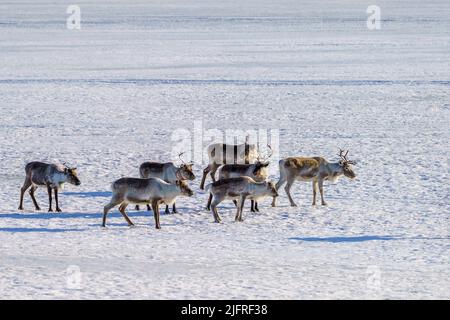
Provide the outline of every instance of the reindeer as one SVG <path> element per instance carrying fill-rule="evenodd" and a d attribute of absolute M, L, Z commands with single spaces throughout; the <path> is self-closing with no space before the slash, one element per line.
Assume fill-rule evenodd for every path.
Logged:
<path fill-rule="evenodd" d="M 243 175 L 242 177 L 223 179 L 207 185 L 206 190 L 212 194 L 211 211 L 213 214 L 216 223 L 222 222 L 217 210 L 217 205 L 226 199 L 234 200 L 238 200 L 237 211 L 235 218 L 235 221 L 243 221 L 242 216 L 242 211 L 246 198 L 257 201 L 259 199 L 266 197 L 277 197 L 278 195 L 277 191 L 273 182 L 269 182 L 265 181 L 261 182 L 257 182 L 251 178 Z"/>
<path fill-rule="evenodd" d="M 221 165 L 225 164 L 246 163 L 246 164 L 253 163 L 257 160 L 258 155 L 257 146 L 253 144 L 248 144 L 248 137 L 247 135 L 245 143 L 237 145 L 226 144 L 220 143 L 216 143 L 208 146 L 207 151 L 209 162 L 208 166 L 203 170 L 203 174 L 200 186 L 200 189 L 203 190 L 206 179 L 207 174 L 210 173 L 211 178 L 214 183 L 215 181 L 215 174 L 217 170 Z"/>
<path fill-rule="evenodd" d="M 295 180 L 304 181 L 312 181 L 313 185 L 313 201 L 312 205 L 316 205 L 317 186 L 320 192 L 322 205 L 327 205 L 324 199 L 323 192 L 323 181 L 328 180 L 335 182 L 343 175 L 353 180 L 356 176 L 351 166 L 352 165 L 356 164 L 356 162 L 347 159 L 348 151 L 344 154 L 344 150 L 340 149 L 339 155 L 340 159 L 338 162 L 333 163 L 329 162 L 323 157 L 289 157 L 279 161 L 280 174 L 280 178 L 276 186 L 277 190 L 286 182 L 285 190 L 289 199 L 291 207 L 296 205 L 291 196 L 290 190 Z M 275 196 L 272 202 L 272 206 L 276 205 Z"/>
<path fill-rule="evenodd" d="M 127 222 L 130 227 L 134 225 L 126 213 L 125 210 L 129 203 L 140 204 L 151 204 L 154 214 L 156 230 L 161 228 L 160 224 L 159 205 L 163 203 L 168 204 L 174 203 L 176 197 L 181 196 L 192 196 L 193 192 L 189 187 L 186 181 L 178 180 L 173 184 L 168 183 L 158 178 L 121 178 L 112 183 L 111 187 L 112 191 L 112 199 L 104 208 L 103 221 L 102 226 L 106 227 L 106 218 L 109 211 L 115 206 L 120 204 L 119 210 Z"/>
<path fill-rule="evenodd" d="M 169 183 L 174 183 L 178 180 L 194 180 L 195 176 L 193 172 L 193 163 L 187 163 L 180 157 L 185 153 L 183 152 L 178 155 L 178 156 L 182 163 L 179 167 L 175 166 L 172 162 L 163 163 L 157 162 L 145 162 L 141 164 L 139 170 L 141 178 L 159 178 Z M 173 213 L 177 213 L 176 205 L 173 201 Z M 170 213 L 168 204 L 165 211 L 166 214 Z M 151 210 L 150 205 L 146 205 L 149 212 Z M 136 210 L 139 210 L 139 205 L 136 205 Z"/>
<path fill-rule="evenodd" d="M 78 186 L 81 184 L 81 183 L 77 175 L 77 168 L 71 168 L 65 165 L 42 163 L 44 162 L 31 162 L 25 165 L 25 170 L 26 176 L 22 188 L 21 186 L 20 202 L 18 210 L 23 210 L 23 199 L 25 191 L 31 186 L 29 193 L 36 209 L 37 210 L 41 210 L 34 195 L 35 192 L 38 186 L 46 186 L 47 188 L 49 199 L 49 212 L 53 212 L 52 205 L 52 190 L 54 190 L 54 194 L 56 205 L 56 211 L 61 212 L 58 200 L 58 190 L 62 187 L 65 182 Z"/>
<path fill-rule="evenodd" d="M 267 145 L 270 150 L 270 154 L 263 159 L 262 160 L 259 154 L 256 162 L 252 164 L 227 164 L 223 165 L 219 168 L 218 177 L 219 180 L 224 179 L 245 176 L 247 176 L 253 179 L 257 182 L 261 182 L 266 180 L 268 176 L 267 166 L 268 167 L 270 163 L 268 161 L 272 155 L 273 151 L 270 145 Z M 251 212 L 259 212 L 258 203 L 251 199 Z M 207 206 L 207 210 L 210 210 L 210 206 L 212 199 L 212 194 L 210 194 Z M 235 205 L 237 206 L 237 202 L 238 201 L 234 200 Z"/>

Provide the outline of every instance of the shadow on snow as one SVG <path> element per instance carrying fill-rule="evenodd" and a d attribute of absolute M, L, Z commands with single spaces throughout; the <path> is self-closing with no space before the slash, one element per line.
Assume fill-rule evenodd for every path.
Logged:
<path fill-rule="evenodd" d="M 110 197 L 112 196 L 112 192 L 110 191 L 97 191 L 95 192 L 64 192 L 63 194 L 66 196 L 72 196 L 84 198 L 99 197 Z"/>
<path fill-rule="evenodd" d="M 85 229 L 81 229 L 69 228 L 65 229 L 59 228 L 52 229 L 48 228 L 0 228 L 0 232 L 7 232 L 14 233 L 21 232 L 19 233 L 30 232 L 49 232 L 51 233 L 68 232 L 85 231 Z"/>
<path fill-rule="evenodd" d="M 15 213 L 5 213 L 7 214 L 0 213 L 0 219 L 4 218 L 15 219 L 61 219 L 84 218 L 92 218 L 99 219 L 103 216 L 103 212 L 91 213 L 84 213 L 80 212 L 70 213 L 24 213 L 17 212 Z M 144 216 L 148 216 L 150 213 L 153 217 L 153 212 L 141 211 L 132 211 L 126 213 L 131 217 Z M 108 213 L 108 217 L 118 217 L 122 215 L 117 211 L 112 211 Z"/>
<path fill-rule="evenodd" d="M 401 240 L 446 240 L 450 239 L 450 237 L 435 237 L 435 238 L 416 236 L 418 237 L 411 237 L 389 236 L 365 235 L 367 236 L 354 236 L 332 237 L 292 237 L 288 240 L 293 240 L 309 242 L 327 242 L 331 243 L 352 242 L 380 241 Z"/>

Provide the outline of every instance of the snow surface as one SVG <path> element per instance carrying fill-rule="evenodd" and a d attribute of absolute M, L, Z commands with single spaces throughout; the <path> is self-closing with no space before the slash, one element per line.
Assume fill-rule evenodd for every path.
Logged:
<path fill-rule="evenodd" d="M 277 1 L 136 1 L 75 1 L 81 7 L 82 30 L 66 30 L 66 8 L 72 1 L 0 1 L 0 299 L 172 298 L 215 299 L 341 299 L 450 298 L 449 166 L 449 4 L 446 0 L 426 1 Z M 220 206 L 223 224 L 214 224 L 211 214 L 204 210 L 207 195 L 198 189 L 199 179 L 193 184 L 197 196 L 178 200 L 179 214 L 161 216 L 162 230 L 155 230 L 151 213 L 130 211 L 130 217 L 138 226 L 130 229 L 116 209 L 109 217 L 107 229 L 100 228 L 102 207 L 110 200 L 110 182 L 122 176 L 137 176 L 139 163 L 148 160 L 170 161 L 171 131 L 178 128 L 192 129 L 195 120 L 202 120 L 206 129 L 263 128 L 280 130 L 280 155 L 322 155 L 333 160 L 338 147 L 349 148 L 358 177 L 354 182 L 343 178 L 335 185 L 325 185 L 325 195 L 330 206 L 313 208 L 311 183 L 295 183 L 293 190 L 298 207 L 289 207 L 283 188 L 276 209 L 270 208 L 270 198 L 260 204 L 261 213 L 252 214 L 246 208 L 243 223 L 233 222 L 235 210 L 230 202 Z M 34 160 L 65 161 L 78 167 L 82 186 L 67 186 L 60 198 L 63 214 L 47 213 L 47 191 L 38 188 L 37 197 L 43 211 L 35 213 L 29 195 L 25 195 L 25 212 L 18 212 L 19 190 L 24 178 L 24 163 Z M 381 30 L 366 29 L 366 8 L 373 3 L 381 7 Z M 196 175 L 200 176 L 203 165 L 195 164 Z"/>

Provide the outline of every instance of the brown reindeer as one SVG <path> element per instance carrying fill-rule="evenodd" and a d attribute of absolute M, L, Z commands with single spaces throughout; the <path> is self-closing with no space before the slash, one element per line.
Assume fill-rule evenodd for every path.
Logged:
<path fill-rule="evenodd" d="M 342 176 L 345 176 L 351 179 L 356 177 L 351 165 L 357 164 L 355 162 L 347 159 L 348 151 L 344 154 L 344 150 L 340 149 L 339 155 L 340 159 L 338 162 L 331 163 L 322 157 L 289 157 L 279 161 L 280 174 L 280 178 L 276 186 L 277 190 L 286 182 L 285 190 L 290 202 L 291 206 L 297 206 L 291 197 L 290 190 L 295 181 L 312 181 L 313 185 L 313 205 L 317 204 L 316 203 L 317 188 L 320 192 L 322 205 L 327 205 L 324 199 L 323 190 L 323 182 L 327 180 L 335 182 Z M 272 206 L 276 205 L 275 197 L 274 199 L 273 197 Z"/>

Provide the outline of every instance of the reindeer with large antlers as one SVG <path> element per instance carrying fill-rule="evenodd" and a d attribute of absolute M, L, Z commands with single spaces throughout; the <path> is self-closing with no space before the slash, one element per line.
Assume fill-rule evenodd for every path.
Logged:
<path fill-rule="evenodd" d="M 246 176 L 251 178 L 257 182 L 262 182 L 266 180 L 268 176 L 268 172 L 267 168 L 270 164 L 269 159 L 273 154 L 273 150 L 271 146 L 267 145 L 268 149 L 270 150 L 270 154 L 264 158 L 258 153 L 257 159 L 255 163 L 251 164 L 226 164 L 221 166 L 218 171 L 218 178 L 219 180 Z M 258 202 L 254 200 L 251 200 L 251 212 L 259 212 L 258 206 Z M 207 210 L 210 210 L 210 207 L 212 199 L 212 194 L 210 194 L 207 205 Z M 237 201 L 233 200 L 236 206 L 238 205 Z"/>
<path fill-rule="evenodd" d="M 193 172 L 193 163 L 186 163 L 181 156 L 185 153 L 183 152 L 178 155 L 178 156 L 182 164 L 178 167 L 172 162 L 163 163 L 157 162 L 145 162 L 141 164 L 139 170 L 141 178 L 158 178 L 168 183 L 173 184 L 177 181 L 194 180 L 195 176 Z M 173 202 L 173 213 L 177 213 L 175 202 Z M 165 213 L 170 213 L 168 205 L 166 205 Z M 149 212 L 151 209 L 149 205 L 146 206 Z M 136 204 L 136 210 L 139 210 L 139 206 Z"/>
<path fill-rule="evenodd" d="M 76 168 L 71 168 L 63 164 L 50 164 L 36 161 L 28 163 L 25 167 L 25 171 L 26 175 L 25 180 L 21 189 L 20 198 L 19 210 L 23 210 L 23 202 L 24 194 L 28 188 L 32 187 L 29 192 L 30 195 L 36 210 L 41 210 L 34 195 L 35 192 L 38 186 L 46 186 L 47 188 L 49 199 L 49 212 L 53 212 L 52 205 L 52 191 L 53 189 L 56 205 L 56 211 L 61 212 L 58 200 L 58 190 L 61 189 L 65 182 L 79 186 L 81 183 L 77 175 Z"/>
<path fill-rule="evenodd" d="M 327 205 L 324 199 L 323 190 L 323 182 L 327 180 L 335 182 L 343 175 L 353 180 L 356 176 L 351 166 L 357 163 L 347 159 L 348 151 L 344 153 L 344 150 L 340 149 L 339 155 L 340 159 L 338 162 L 328 162 L 324 157 L 289 157 L 279 161 L 280 178 L 276 186 L 277 191 L 286 181 L 285 190 L 290 202 L 291 206 L 297 206 L 291 197 L 290 190 L 295 181 L 312 181 L 313 187 L 313 201 L 312 205 L 316 205 L 316 200 L 317 188 L 320 192 L 322 205 Z M 273 199 L 272 206 L 276 205 L 275 196 Z"/>
<path fill-rule="evenodd" d="M 245 142 L 245 143 L 236 145 L 220 143 L 215 143 L 208 146 L 207 151 L 209 164 L 203 171 L 202 179 L 200 185 L 200 189 L 204 189 L 206 178 L 209 173 L 213 182 L 216 182 L 215 173 L 220 166 L 226 164 L 251 164 L 256 162 L 259 155 L 256 144 L 249 144 L 249 136 L 247 136 Z"/>

